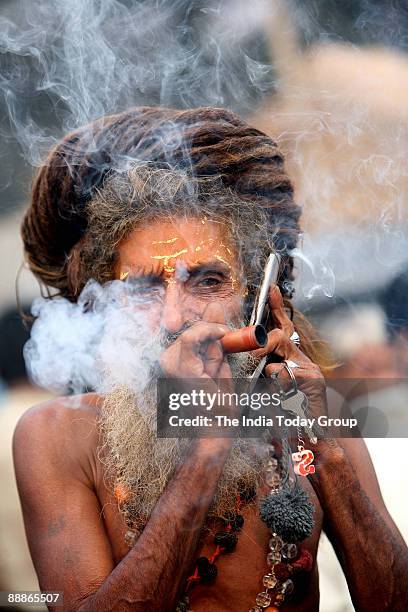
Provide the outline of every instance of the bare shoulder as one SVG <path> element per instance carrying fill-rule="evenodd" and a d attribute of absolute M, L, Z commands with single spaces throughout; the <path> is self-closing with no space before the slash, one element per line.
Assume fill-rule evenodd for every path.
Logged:
<path fill-rule="evenodd" d="M 17 478 L 19 474 L 19 468 L 24 467 L 24 471 L 29 470 L 29 463 L 39 468 L 43 465 L 47 467 L 51 464 L 58 465 L 62 470 L 65 466 L 74 474 L 77 470 L 84 477 L 92 480 L 95 475 L 94 459 L 99 440 L 98 419 L 102 398 L 94 393 L 75 396 L 57 398 L 34 406 L 26 411 L 19 420 L 15 429 L 13 440 L 13 452 Z"/>
<path fill-rule="evenodd" d="M 81 395 L 56 398 L 29 408 L 18 421 L 15 431 L 15 439 L 26 442 L 38 440 L 40 438 L 43 443 L 48 440 L 50 444 L 61 444 L 64 440 L 72 443 L 72 437 L 78 434 L 92 431 L 97 424 L 99 412 L 102 400 L 101 396 L 94 394 Z"/>
<path fill-rule="evenodd" d="M 21 417 L 17 425 L 17 429 L 24 428 L 41 427 L 59 427 L 74 421 L 79 418 L 87 418 L 94 421 L 98 415 L 102 400 L 102 396 L 92 393 L 79 395 L 58 397 L 36 405 L 28 409 Z"/>
<path fill-rule="evenodd" d="M 14 465 L 29 548 L 39 580 L 40 589 L 44 591 L 64 591 L 64 609 L 75 610 L 83 607 L 79 604 L 85 595 L 94 591 L 111 572 L 114 566 L 110 542 L 106 531 L 97 490 L 98 469 L 97 465 L 98 429 L 98 416 L 102 398 L 94 395 L 60 398 L 32 407 L 21 418 L 16 427 L 13 443 Z"/>

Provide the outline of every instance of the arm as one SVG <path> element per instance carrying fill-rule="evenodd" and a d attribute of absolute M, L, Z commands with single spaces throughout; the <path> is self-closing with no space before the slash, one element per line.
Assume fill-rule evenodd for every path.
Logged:
<path fill-rule="evenodd" d="M 408 599 L 408 549 L 391 518 L 383 502 L 372 463 L 363 440 L 362 439 L 321 440 L 312 449 L 316 454 L 316 473 L 309 477 L 323 509 L 326 530 L 342 566 L 356 610 L 390 610 L 394 612 L 405 611 Z M 293 325 L 285 312 L 279 291 L 275 288 L 270 291 L 270 307 L 276 326 L 269 334 L 268 346 L 262 351 L 274 353 L 297 364 L 294 370 L 299 388 L 305 392 L 309 401 L 309 409 L 314 417 L 325 413 L 326 408 L 324 379 L 318 367 L 296 346 L 289 339 L 293 331 Z M 277 372 L 283 381 L 286 372 L 282 370 L 282 364 L 269 364 L 266 368 L 267 376 Z M 293 384 L 287 376 L 287 385 Z"/>
<path fill-rule="evenodd" d="M 229 450 L 230 442 L 224 439 L 199 440 L 192 443 L 188 457 L 159 500 L 147 525 L 136 544 L 116 567 L 101 515 L 101 509 L 87 465 L 90 461 L 82 458 L 74 439 L 86 436 L 80 424 L 72 421 L 71 409 L 53 403 L 28 411 L 17 427 L 14 439 L 14 456 L 17 481 L 21 499 L 29 544 L 41 590 L 64 592 L 64 610 L 104 611 L 109 610 L 171 610 L 176 602 L 193 561 L 199 535 Z M 89 417 L 76 409 L 75 415 L 89 422 Z M 75 458 L 69 449 L 76 447 Z"/>
<path fill-rule="evenodd" d="M 58 401 L 29 411 L 18 424 L 14 439 L 14 454 L 16 474 L 24 515 L 29 545 L 42 590 L 64 591 L 64 609 L 91 612 L 109 610 L 173 610 L 193 561 L 199 536 L 231 445 L 230 440 L 215 439 L 191 442 L 190 452 L 158 502 L 147 525 L 132 550 L 115 566 L 109 540 L 103 522 L 100 505 L 95 492 L 97 477 L 96 454 L 88 449 L 97 447 L 97 441 L 93 440 L 96 423 L 84 409 L 72 409 Z M 186 331 L 166 352 L 162 365 L 168 376 L 181 372 L 181 361 L 187 373 L 189 360 L 194 374 L 208 378 L 210 370 L 226 377 L 231 374 L 219 344 L 214 342 L 207 369 L 206 357 L 198 356 L 200 345 L 224 334 L 226 328 L 208 323 L 200 323 Z"/>
<path fill-rule="evenodd" d="M 383 502 L 369 454 L 363 441 L 359 439 L 343 439 L 338 441 L 320 441 L 317 450 L 316 473 L 309 477 L 323 507 L 325 519 L 325 529 L 342 566 L 349 588 L 353 603 L 357 610 L 380 610 L 405 611 L 408 598 L 408 549 L 390 516 Z"/>
<path fill-rule="evenodd" d="M 114 570 L 101 586 L 79 609 L 89 612 L 93 610 L 172 610 L 180 595 L 193 561 L 200 532 L 202 527 L 229 449 L 230 442 L 217 440 L 212 442 L 201 440 L 192 445 L 190 454 L 160 499 L 145 529 L 134 547 Z"/>

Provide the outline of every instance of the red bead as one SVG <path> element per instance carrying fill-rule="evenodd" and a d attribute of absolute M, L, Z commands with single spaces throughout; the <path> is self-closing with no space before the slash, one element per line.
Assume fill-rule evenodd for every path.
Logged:
<path fill-rule="evenodd" d="M 114 495 L 118 503 L 119 504 L 123 504 L 130 500 L 131 496 L 131 492 L 129 488 L 126 484 L 122 482 L 118 482 L 115 487 L 114 490 Z"/>
<path fill-rule="evenodd" d="M 273 570 L 276 577 L 280 580 L 284 580 L 289 577 L 290 573 L 288 567 L 285 563 L 278 563 L 273 566 Z"/>
<path fill-rule="evenodd" d="M 309 551 L 305 549 L 302 549 L 300 557 L 296 561 L 291 564 L 294 571 L 301 571 L 310 572 L 313 567 L 313 557 Z"/>

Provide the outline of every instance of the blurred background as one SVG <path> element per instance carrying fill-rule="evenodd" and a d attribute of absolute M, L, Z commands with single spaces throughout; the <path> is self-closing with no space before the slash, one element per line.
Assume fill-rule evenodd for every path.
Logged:
<path fill-rule="evenodd" d="M 182 108 L 206 105 L 229 107 L 257 127 L 275 137 L 286 154 L 288 170 L 295 185 L 297 201 L 303 206 L 303 239 L 296 255 L 296 306 L 311 318 L 323 336 L 329 340 L 341 364 L 341 376 L 372 377 L 385 380 L 377 400 L 387 407 L 401 404 L 402 395 L 391 380 L 407 378 L 408 222 L 407 218 L 408 174 L 408 7 L 406 1 L 335 0 L 228 0 L 144 0 L 42 0 L 0 0 L 0 475 L 2 490 L 0 505 L 0 590 L 38 589 L 26 544 L 11 462 L 11 437 L 16 422 L 25 409 L 49 395 L 28 383 L 21 352 L 29 332 L 22 324 L 19 309 L 28 312 L 33 298 L 40 294 L 38 285 L 24 266 L 18 227 L 29 198 L 31 179 L 48 150 L 64 133 L 101 115 L 136 105 L 162 105 Z M 408 490 L 403 468 L 408 466 L 402 440 L 367 440 L 386 502 L 403 535 L 408 537 L 408 519 L 404 516 L 401 490 Z M 323 536 L 320 551 L 322 608 L 325 612 L 353 610 L 345 583 L 328 542 Z"/>

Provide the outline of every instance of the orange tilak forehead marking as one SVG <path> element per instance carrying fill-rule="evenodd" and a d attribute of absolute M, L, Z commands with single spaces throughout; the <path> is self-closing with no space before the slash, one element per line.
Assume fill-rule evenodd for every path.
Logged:
<path fill-rule="evenodd" d="M 183 254 L 188 253 L 188 248 L 185 248 L 173 253 L 166 255 L 151 255 L 151 259 L 162 260 L 176 258 Z"/>
<path fill-rule="evenodd" d="M 163 262 L 163 270 L 169 277 L 173 278 L 176 271 L 175 265 L 171 265 L 169 261 L 173 259 L 176 260 L 180 257 L 189 253 L 191 249 L 185 248 L 176 252 L 165 255 L 151 255 L 151 258 L 159 262 Z M 225 264 L 231 273 L 231 279 L 234 284 L 237 280 L 236 275 L 232 273 L 232 266 L 230 261 L 228 261 L 227 257 L 232 255 L 231 249 L 221 242 L 217 247 L 215 251 L 214 258 Z M 201 241 L 201 245 L 195 247 L 194 251 L 199 252 L 204 247 L 208 246 L 208 243 L 213 243 L 217 241 L 210 237 L 209 239 Z M 178 238 L 171 238 L 173 239 L 152 242 L 152 244 L 167 244 L 174 243 Z M 199 260 L 195 260 L 191 262 L 194 266 L 199 264 Z M 224 254 L 224 249 L 226 252 L 226 257 Z"/>

